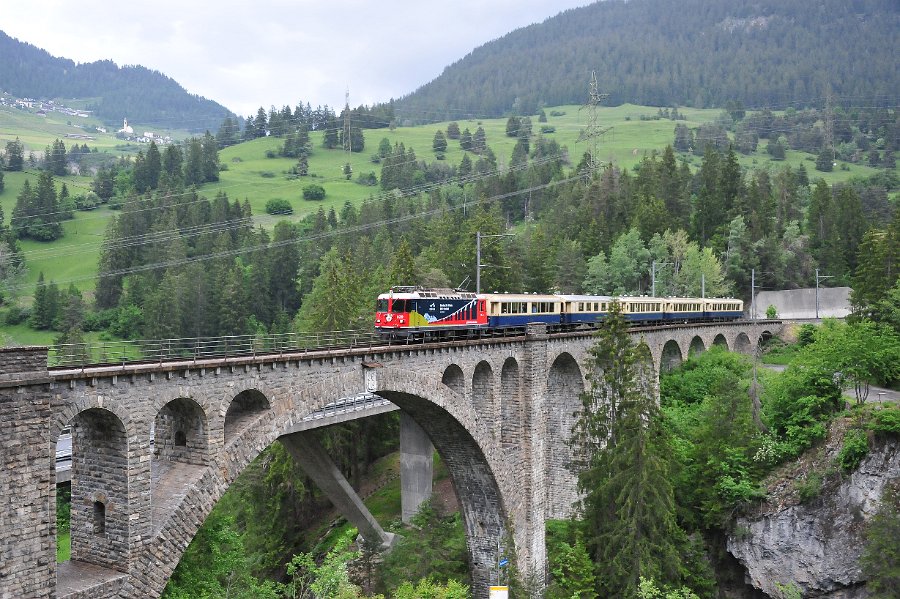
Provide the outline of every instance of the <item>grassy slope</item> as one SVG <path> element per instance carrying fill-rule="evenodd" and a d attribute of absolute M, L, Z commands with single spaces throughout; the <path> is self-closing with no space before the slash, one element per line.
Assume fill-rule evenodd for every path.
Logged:
<path fill-rule="evenodd" d="M 345 179 L 342 173 L 343 165 L 349 161 L 355 175 L 373 172 L 380 178 L 381 165 L 370 162 L 382 138 L 414 149 L 419 160 L 433 161 L 432 140 L 437 129 L 446 130 L 447 122 L 415 127 L 364 131 L 366 146 L 364 152 L 348 154 L 339 150 L 326 150 L 321 147 L 322 133 L 314 132 L 311 136 L 313 151 L 309 161 L 309 177 L 291 180 L 285 176 L 296 161 L 285 158 L 266 158 L 266 151 L 277 152 L 284 140 L 273 138 L 256 139 L 220 151 L 221 163 L 227 167 L 217 183 L 203 186 L 200 192 L 210 198 L 222 190 L 232 199 L 249 200 L 259 223 L 269 228 L 280 218 L 265 214 L 265 203 L 272 198 L 288 199 L 295 209 L 291 219 L 296 221 L 321 207 L 339 209 L 346 201 L 361 202 L 365 197 L 381 195 L 381 187 L 366 187 Z M 65 286 L 72 280 L 79 288 L 90 293 L 96 285 L 94 279 L 103 233 L 112 211 L 104 207 L 88 213 L 77 212 L 74 220 L 65 223 L 66 237 L 52 243 L 22 241 L 29 272 L 21 284 L 19 302 L 29 304 L 39 272 Z M 630 169 L 645 155 L 673 142 L 675 122 L 668 120 L 640 120 L 641 116 L 655 116 L 658 108 L 626 104 L 618 107 L 598 108 L 598 125 L 613 128 L 597 141 L 599 158 Z M 0 109 L 0 147 L 18 135 L 29 151 L 40 152 L 55 139 L 82 130 L 65 124 L 67 120 L 83 120 L 52 113 L 44 118 L 6 107 Z M 576 164 L 590 145 L 577 139 L 588 120 L 588 114 L 577 105 L 546 108 L 549 126 L 555 127 L 555 133 L 546 134 L 568 149 L 571 161 Z M 506 119 L 459 120 L 459 127 L 473 132 L 482 125 L 501 166 L 508 162 L 516 140 L 505 135 Z M 814 170 L 814 156 L 789 150 L 786 162 L 795 168 L 804 163 L 812 179 L 822 177 L 829 183 L 844 181 L 853 175 L 866 176 L 878 171 L 867 166 L 849 165 L 850 170 L 821 173 Z M 5 190 L 0 195 L 0 203 L 8 221 L 25 178 L 36 178 L 36 172 L 4 173 Z M 98 134 L 88 145 L 113 154 L 134 153 L 136 146 L 125 146 L 111 135 Z M 771 162 L 765 153 L 763 141 L 754 155 L 739 155 L 739 161 L 746 168 L 781 168 L 781 164 Z M 689 119 L 684 123 L 691 127 L 716 119 L 719 109 L 678 109 Z M 302 188 L 311 183 L 321 184 L 326 190 L 326 199 L 320 203 L 302 200 Z M 90 189 L 90 177 L 64 177 L 72 196 Z M 448 164 L 457 165 L 463 156 L 457 140 L 449 140 L 445 158 Z M 5 331 L 12 340 L 26 342 L 21 330 L 13 329 Z M 532 116 L 533 132 L 538 133 L 542 125 Z M 695 167 L 700 166 L 701 158 L 689 156 L 688 160 Z M 562 116 L 550 116 L 551 111 L 565 112 Z"/>

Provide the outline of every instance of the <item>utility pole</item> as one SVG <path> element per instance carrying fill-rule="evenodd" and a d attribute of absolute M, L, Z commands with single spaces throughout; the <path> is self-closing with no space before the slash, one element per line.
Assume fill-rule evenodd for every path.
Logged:
<path fill-rule="evenodd" d="M 482 247 L 481 240 L 485 238 L 492 238 L 511 237 L 515 235 L 511 234 L 481 234 L 479 230 L 476 233 L 476 294 L 480 294 L 481 290 L 481 279 L 480 272 L 482 267 L 509 268 L 496 265 L 486 264 L 482 264 L 481 259 L 481 249 Z"/>
<path fill-rule="evenodd" d="M 609 93 L 600 93 L 598 89 L 598 84 L 595 72 L 592 70 L 588 103 L 582 106 L 580 110 L 586 108 L 589 110 L 589 124 L 580 134 L 576 144 L 586 140 L 590 140 L 589 160 L 592 173 L 595 171 L 599 163 L 597 159 L 597 139 L 611 129 L 611 127 L 602 128 L 598 126 L 597 119 L 597 108 L 601 101 L 608 97 Z"/>
<path fill-rule="evenodd" d="M 751 269 L 751 302 L 750 319 L 755 321 L 755 316 L 756 312 L 755 307 L 755 291 L 756 287 L 755 282 L 755 269 Z"/>
<path fill-rule="evenodd" d="M 345 107 L 344 130 L 346 138 L 345 143 L 348 153 L 352 153 L 352 144 L 351 125 L 349 99 L 349 87 L 347 87 L 345 93 Z"/>
<path fill-rule="evenodd" d="M 833 278 L 833 276 L 827 275 L 820 275 L 818 267 L 815 270 L 815 317 L 817 321 L 819 318 L 819 280 L 827 278 Z"/>

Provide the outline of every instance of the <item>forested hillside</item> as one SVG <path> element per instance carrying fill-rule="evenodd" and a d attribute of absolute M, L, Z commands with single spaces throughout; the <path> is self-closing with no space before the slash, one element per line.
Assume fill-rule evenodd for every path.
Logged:
<path fill-rule="evenodd" d="M 498 116 L 512 111 L 532 115 L 538 106 L 586 102 L 591 71 L 595 71 L 602 91 L 609 92 L 608 103 L 615 105 L 625 102 L 662 106 L 723 107 L 730 99 L 755 107 L 822 105 L 829 85 L 835 98 L 851 105 L 895 103 L 898 86 L 896 63 L 893 54 L 900 22 L 900 4 L 891 0 L 827 0 L 811 3 L 800 0 L 717 0 L 686 0 L 674 3 L 668 0 L 609 0 L 565 12 L 540 24 L 522 28 L 478 48 L 443 71 L 442 75 L 396 103 L 398 115 L 412 121 L 453 119 L 469 115 Z"/>
<path fill-rule="evenodd" d="M 175 81 L 161 73 L 138 65 L 119 66 L 108 60 L 77 64 L 69 59 L 53 57 L 44 50 L 10 37 L 0 30 L 0 89 L 20 97 L 45 98 L 95 98 L 86 108 L 108 123 L 121 123 L 123 116 L 138 122 L 160 125 L 170 129 L 182 128 L 199 131 L 215 128 L 229 112 L 226 108 L 210 100 L 189 93 Z"/>

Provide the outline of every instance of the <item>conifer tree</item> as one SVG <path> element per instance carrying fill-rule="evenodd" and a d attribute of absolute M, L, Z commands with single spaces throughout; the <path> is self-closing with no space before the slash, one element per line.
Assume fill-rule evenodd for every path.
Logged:
<path fill-rule="evenodd" d="M 579 489 L 584 496 L 579 506 L 586 525 L 586 539 L 597 568 L 600 596 L 637 597 L 641 576 L 665 584 L 678 582 L 680 566 L 678 543 L 683 534 L 676 524 L 674 494 L 670 473 L 671 447 L 654 394 L 652 363 L 647 346 L 634 346 L 620 304 L 613 301 L 603 327 L 598 330 L 596 343 L 590 351 L 589 368 L 590 391 L 582 395 L 583 408 L 573 429 L 571 441 L 574 450 Z"/>

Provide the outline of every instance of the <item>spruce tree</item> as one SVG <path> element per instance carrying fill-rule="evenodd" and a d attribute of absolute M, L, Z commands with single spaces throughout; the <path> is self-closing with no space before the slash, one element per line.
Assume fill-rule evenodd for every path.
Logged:
<path fill-rule="evenodd" d="M 597 568 L 600 596 L 637 597 L 641 576 L 665 584 L 678 582 L 680 566 L 678 546 L 683 534 L 676 524 L 674 495 L 670 471 L 671 447 L 654 394 L 652 363 L 646 346 L 635 346 L 631 339 L 620 303 L 613 302 L 603 326 L 598 330 L 596 343 L 590 351 L 589 368 L 590 391 L 582 395 L 583 408 L 573 429 L 572 438 L 579 489 L 583 495 L 580 507 L 586 526 L 586 538 Z"/>

